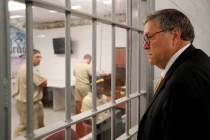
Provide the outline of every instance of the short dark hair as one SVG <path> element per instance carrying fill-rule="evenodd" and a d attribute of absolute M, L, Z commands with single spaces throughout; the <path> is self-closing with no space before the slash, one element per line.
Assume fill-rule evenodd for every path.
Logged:
<path fill-rule="evenodd" d="M 83 58 L 86 59 L 87 59 L 91 60 L 92 58 L 90 54 L 85 54 Z"/>
<path fill-rule="evenodd" d="M 40 55 L 40 51 L 36 49 L 33 49 L 33 55 L 39 53 Z"/>
<path fill-rule="evenodd" d="M 180 29 L 181 33 L 181 39 L 187 41 L 191 41 L 192 43 L 195 37 L 194 30 L 194 29 L 190 21 L 186 15 L 179 11 L 175 9 L 164 9 L 162 10 L 156 11 L 156 12 L 149 15 L 148 15 L 144 24 L 145 24 L 149 21 L 154 19 L 159 22 L 160 26 L 161 29 L 164 30 L 172 28 L 175 28 L 173 27 Z"/>

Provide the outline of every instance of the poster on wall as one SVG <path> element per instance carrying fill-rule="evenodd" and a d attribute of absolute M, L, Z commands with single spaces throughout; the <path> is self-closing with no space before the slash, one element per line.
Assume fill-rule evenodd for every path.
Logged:
<path fill-rule="evenodd" d="M 19 58 L 17 57 L 25 56 L 26 42 L 26 36 L 25 31 L 21 30 L 17 28 L 12 27 L 11 29 L 10 27 L 11 35 L 10 33 L 11 45 L 10 51 L 11 53 L 11 57 L 15 58 L 13 57 Z"/>
<path fill-rule="evenodd" d="M 11 27 L 10 30 L 11 34 L 10 32 L 11 46 L 10 50 L 11 62 L 11 75 L 12 83 L 14 83 L 14 80 L 16 76 L 17 71 L 20 65 L 24 63 L 25 62 L 25 58 L 26 42 L 26 36 L 25 31 L 22 30 L 14 27 Z"/>

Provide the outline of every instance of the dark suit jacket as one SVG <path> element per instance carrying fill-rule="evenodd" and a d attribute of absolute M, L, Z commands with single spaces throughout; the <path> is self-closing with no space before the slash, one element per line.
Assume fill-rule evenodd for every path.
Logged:
<path fill-rule="evenodd" d="M 195 48 L 191 45 L 181 54 L 173 64 L 167 73 L 164 79 L 157 90 L 155 95 L 152 101 L 144 115 L 139 125 L 138 136 L 138 140 L 210 140 L 210 59 L 204 52 L 200 50 Z"/>

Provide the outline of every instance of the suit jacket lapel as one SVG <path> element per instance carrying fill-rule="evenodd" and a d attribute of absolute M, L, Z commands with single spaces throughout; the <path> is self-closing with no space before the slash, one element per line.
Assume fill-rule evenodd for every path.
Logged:
<path fill-rule="evenodd" d="M 194 50 L 196 49 L 192 46 L 194 45 L 190 45 L 177 59 L 172 65 L 169 70 L 166 74 L 164 78 L 161 82 L 155 93 L 155 94 L 151 102 L 148 107 L 147 111 L 145 112 L 144 116 L 146 116 L 146 113 L 147 115 L 149 109 L 152 105 L 155 100 L 159 95 L 160 91 L 162 90 L 165 85 L 167 81 L 172 75 L 172 74 L 183 60 Z"/>

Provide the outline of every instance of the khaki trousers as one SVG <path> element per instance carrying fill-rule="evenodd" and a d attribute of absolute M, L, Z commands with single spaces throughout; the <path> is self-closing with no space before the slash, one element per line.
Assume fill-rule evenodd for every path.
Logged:
<path fill-rule="evenodd" d="M 15 130 L 15 134 L 14 135 L 15 137 L 21 135 L 25 132 L 27 123 L 27 114 L 26 103 L 24 103 L 20 101 L 16 100 L 16 109 L 19 116 L 19 123 Z M 34 129 L 38 129 L 39 128 L 44 127 L 44 120 L 43 105 L 41 101 L 36 101 L 38 102 L 34 102 L 33 107 L 33 123 Z"/>
<path fill-rule="evenodd" d="M 82 100 L 88 93 L 89 91 L 90 93 L 91 89 L 89 85 L 85 85 L 83 86 L 75 86 L 75 100 L 78 101 L 82 101 Z"/>

